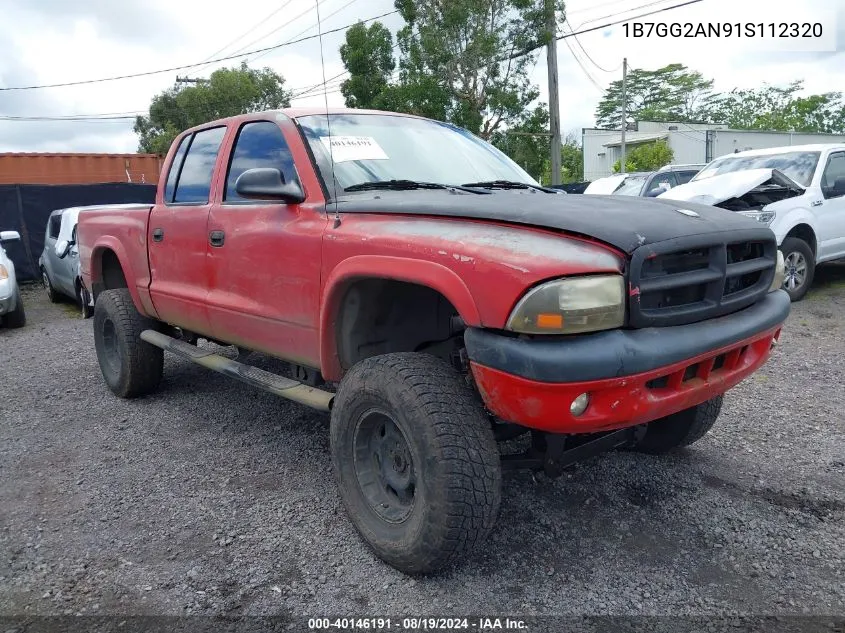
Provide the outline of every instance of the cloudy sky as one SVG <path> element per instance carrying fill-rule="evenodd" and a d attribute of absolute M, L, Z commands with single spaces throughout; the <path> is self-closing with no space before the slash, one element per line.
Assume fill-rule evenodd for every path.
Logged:
<path fill-rule="evenodd" d="M 277 44 L 317 33 L 315 0 L 239 0 L 236 4 L 195 0 L 2 0 L 3 19 L 0 23 L 0 87 L 40 85 L 101 78 L 165 69 Z M 845 0 L 793 0 L 789 3 L 755 0 L 703 0 L 695 4 L 645 17 L 641 21 L 698 22 L 819 22 L 823 29 L 823 39 L 775 43 L 758 39 L 704 40 L 645 38 L 626 38 L 623 25 L 605 27 L 559 42 L 558 59 L 560 78 L 562 129 L 566 132 L 594 124 L 593 114 L 603 87 L 621 76 L 622 57 L 627 57 L 632 67 L 652 68 L 678 61 L 713 78 L 717 91 L 804 79 L 807 92 L 845 91 Z M 145 111 L 153 95 L 173 85 L 176 75 L 206 76 L 218 66 L 213 66 L 72 87 L 0 92 L 0 117 L 57 117 L 100 114 L 123 116 Z M 0 121 L 0 152 L 18 151 L 134 152 L 138 146 L 130 118 L 106 121 Z M 269 66 L 285 77 L 288 86 L 298 93 L 322 81 L 319 40 L 313 39 L 247 58 L 251 66 Z M 580 31 L 672 6 L 685 0 L 569 0 L 567 28 Z M 393 0 L 320 0 L 323 31 L 337 28 L 393 10 Z M 338 53 L 343 31 L 324 36 L 325 76 L 329 79 L 344 71 Z M 534 79 L 547 100 L 545 53 L 534 67 Z M 321 93 L 296 99 L 294 105 L 322 105 L 324 97 Z M 335 82 L 329 84 L 329 105 L 343 105 Z M 394 14 L 382 21 L 394 30 L 401 24 Z"/>

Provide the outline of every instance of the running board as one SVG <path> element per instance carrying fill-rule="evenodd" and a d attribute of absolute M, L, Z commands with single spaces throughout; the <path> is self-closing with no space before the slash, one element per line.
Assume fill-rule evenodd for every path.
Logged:
<path fill-rule="evenodd" d="M 325 412 L 330 411 L 334 394 L 330 392 L 318 389 L 264 370 L 232 360 L 153 330 L 144 330 L 139 337 L 146 342 L 182 357 L 204 367 L 276 395 Z"/>

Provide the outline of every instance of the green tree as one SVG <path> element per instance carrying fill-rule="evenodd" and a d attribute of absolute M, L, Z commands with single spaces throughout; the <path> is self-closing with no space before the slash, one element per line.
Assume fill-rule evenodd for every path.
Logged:
<path fill-rule="evenodd" d="M 185 88 L 174 87 L 155 96 L 151 103 L 148 116 L 138 116 L 133 129 L 139 137 L 139 152 L 165 154 L 174 138 L 183 130 L 208 121 L 245 113 L 288 107 L 290 103 L 290 94 L 284 87 L 284 79 L 267 67 L 261 70 L 250 69 L 244 61 L 239 68 L 229 68 L 217 70 L 206 80 Z"/>
<path fill-rule="evenodd" d="M 539 180 L 543 177 L 548 167 L 550 152 L 549 113 L 546 105 L 541 103 L 532 110 L 518 123 L 506 129 L 499 129 L 491 135 L 490 142 L 506 154 L 534 178 Z"/>
<path fill-rule="evenodd" d="M 673 151 L 665 140 L 657 141 L 638 145 L 626 153 L 626 172 L 649 171 L 654 171 L 672 162 L 674 155 Z M 621 161 L 617 160 L 613 166 L 614 173 L 619 173 L 621 168 Z"/>
<path fill-rule="evenodd" d="M 561 152 L 562 156 L 562 182 L 566 183 L 583 181 L 584 161 L 583 150 L 574 134 L 569 134 L 564 141 Z"/>
<path fill-rule="evenodd" d="M 384 104 L 384 96 L 396 65 L 393 55 L 393 37 L 389 30 L 379 22 L 375 22 L 369 27 L 360 22 L 346 30 L 345 42 L 340 48 L 340 55 L 345 67 L 350 74 L 350 78 L 342 83 L 341 90 L 348 107 L 356 108 L 377 109 Z"/>
<path fill-rule="evenodd" d="M 546 28 L 546 2 L 535 0 L 396 0 L 395 4 L 406 24 L 397 33 L 399 77 L 382 88 L 380 96 L 371 93 L 390 66 L 385 57 L 390 40 L 384 37 L 384 27 L 355 30 L 347 35 L 342 57 L 350 78 L 341 86 L 348 105 L 357 107 L 360 102 L 378 107 L 417 114 L 454 123 L 490 140 L 496 132 L 522 124 L 540 92 L 529 80 L 529 75 L 538 54 L 537 49 L 547 42 L 550 35 Z M 560 14 L 563 10 L 563 0 L 553 0 L 550 6 Z"/>
<path fill-rule="evenodd" d="M 766 85 L 750 89 L 736 89 L 716 96 L 710 101 L 708 115 L 710 120 L 726 124 L 733 128 L 804 132 L 809 133 L 845 133 L 845 104 L 839 91 L 803 97 L 797 95 L 803 89 L 803 82 L 799 80 L 783 86 Z"/>
<path fill-rule="evenodd" d="M 626 111 L 628 120 L 646 120 L 691 122 L 701 120 L 706 116 L 708 103 L 712 96 L 713 80 L 704 78 L 700 72 L 690 70 L 678 62 L 653 70 L 634 69 L 628 72 L 626 90 L 627 104 Z M 617 129 L 621 128 L 622 94 L 622 79 L 611 83 L 600 101 L 596 111 L 596 127 Z"/>

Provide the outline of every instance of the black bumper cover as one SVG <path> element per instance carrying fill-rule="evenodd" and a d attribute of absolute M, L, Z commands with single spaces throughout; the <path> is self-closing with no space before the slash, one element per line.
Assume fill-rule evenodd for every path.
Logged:
<path fill-rule="evenodd" d="M 740 311 L 721 317 L 681 326 L 608 331 L 564 337 L 520 339 L 477 328 L 468 328 L 464 336 L 468 356 L 473 362 L 534 381 L 553 383 L 578 382 L 634 375 L 676 363 L 733 344 L 780 325 L 789 316 L 791 303 L 786 292 L 779 290 L 768 294 L 762 301 Z"/>

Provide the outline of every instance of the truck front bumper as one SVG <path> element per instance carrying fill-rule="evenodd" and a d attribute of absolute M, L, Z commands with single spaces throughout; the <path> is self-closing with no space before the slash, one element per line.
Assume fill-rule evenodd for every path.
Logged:
<path fill-rule="evenodd" d="M 790 311 L 790 299 L 784 291 L 778 290 L 746 309 L 726 316 L 683 326 L 606 331 L 587 335 L 549 338 L 519 338 L 476 328 L 466 330 L 465 339 L 472 375 L 488 410 L 505 421 L 553 433 L 594 433 L 645 423 L 702 403 L 727 391 L 765 363 Z M 574 400 L 583 394 L 588 394 L 589 403 L 581 415 L 574 415 L 570 408 Z"/>

